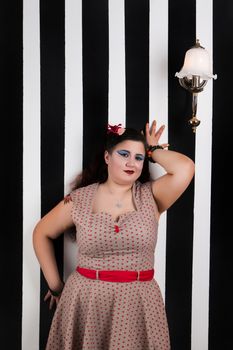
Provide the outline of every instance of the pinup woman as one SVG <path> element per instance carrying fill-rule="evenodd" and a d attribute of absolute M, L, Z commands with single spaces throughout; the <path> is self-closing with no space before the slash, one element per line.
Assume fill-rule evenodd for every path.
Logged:
<path fill-rule="evenodd" d="M 108 125 L 103 151 L 100 158 L 81 173 L 73 190 L 38 222 L 33 233 L 33 243 L 35 252 L 48 285 L 48 291 L 45 297 L 51 308 L 55 302 L 57 306 L 49 333 L 46 350 L 118 350 L 166 350 L 170 349 L 169 333 L 164 304 L 159 287 L 156 281 L 156 270 L 154 270 L 154 256 L 160 215 L 176 201 L 190 184 L 194 174 L 194 162 L 184 154 L 168 150 L 168 144 L 159 145 L 159 139 L 164 129 L 163 125 L 157 130 L 155 120 L 150 128 L 146 123 L 145 133 L 132 129 Z M 71 227 L 75 228 L 77 249 L 77 267 L 68 278 L 65 284 L 59 275 L 53 247 L 53 240 Z M 165 170 L 165 174 L 155 180 L 150 179 L 148 168 L 148 161 L 159 164 Z"/>

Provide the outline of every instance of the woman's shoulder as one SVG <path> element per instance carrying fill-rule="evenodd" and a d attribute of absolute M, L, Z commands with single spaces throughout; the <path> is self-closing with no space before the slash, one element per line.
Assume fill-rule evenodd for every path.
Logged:
<path fill-rule="evenodd" d="M 153 182 L 149 181 L 142 183 L 138 181 L 135 184 L 135 197 L 144 202 L 155 202 L 155 200 L 152 189 L 152 183 Z"/>
<path fill-rule="evenodd" d="M 135 195 L 136 201 L 137 199 L 140 204 L 142 208 L 144 205 L 148 208 L 149 207 L 155 212 L 157 221 L 158 221 L 159 216 L 158 215 L 158 207 L 152 191 L 152 183 L 153 182 L 149 181 L 142 183 L 138 181 L 135 184 Z"/>
<path fill-rule="evenodd" d="M 151 181 L 149 181 L 142 183 L 140 181 L 136 181 L 135 184 L 135 191 L 143 194 L 144 193 L 152 192 L 152 190 Z"/>
<path fill-rule="evenodd" d="M 85 200 L 88 195 L 92 193 L 92 191 L 96 188 L 97 184 L 98 183 L 95 183 L 85 186 L 74 189 L 67 195 L 72 201 L 76 202 L 78 200 Z"/>

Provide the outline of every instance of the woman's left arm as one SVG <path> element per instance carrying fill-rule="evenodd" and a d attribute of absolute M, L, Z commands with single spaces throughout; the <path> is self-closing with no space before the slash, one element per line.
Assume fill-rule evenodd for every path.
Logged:
<path fill-rule="evenodd" d="M 185 155 L 178 152 L 173 151 L 165 149 L 157 149 L 151 153 L 151 158 L 164 169 L 166 173 L 157 179 L 152 182 L 152 188 L 153 194 L 157 204 L 160 214 L 169 208 L 182 194 L 186 189 L 190 183 L 194 175 L 195 166 L 193 161 Z M 151 132 L 149 130 L 149 124 L 146 125 L 146 137 L 148 145 L 157 145 L 160 137 L 164 129 L 164 126 L 160 127 L 156 132 L 156 122 L 154 121 L 152 125 Z M 169 145 L 168 144 L 161 145 L 165 148 Z"/>

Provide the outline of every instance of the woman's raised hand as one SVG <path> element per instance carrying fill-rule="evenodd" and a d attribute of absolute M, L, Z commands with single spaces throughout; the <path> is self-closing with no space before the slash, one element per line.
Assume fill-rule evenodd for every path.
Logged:
<path fill-rule="evenodd" d="M 159 130 L 156 130 L 157 124 L 155 119 L 152 123 L 151 128 L 149 127 L 149 123 L 146 123 L 146 127 L 145 130 L 146 134 L 146 138 L 147 144 L 153 146 L 158 145 L 163 146 L 161 147 L 166 148 L 170 145 L 168 143 L 160 144 L 159 144 L 159 140 L 165 128 L 165 125 L 160 126 L 158 129 Z"/>

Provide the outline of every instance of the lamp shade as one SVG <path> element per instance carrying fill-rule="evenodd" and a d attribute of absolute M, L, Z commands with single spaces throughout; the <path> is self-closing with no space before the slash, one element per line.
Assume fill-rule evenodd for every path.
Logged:
<path fill-rule="evenodd" d="M 198 76 L 203 80 L 207 80 L 212 78 L 217 79 L 217 74 L 213 75 L 211 69 L 211 65 L 210 58 L 208 52 L 204 48 L 199 45 L 198 41 L 197 44 L 186 52 L 183 66 L 180 72 L 178 72 L 174 75 L 178 77 L 178 78 L 182 78 L 186 77 L 189 79 L 191 79 L 193 75 Z"/>

